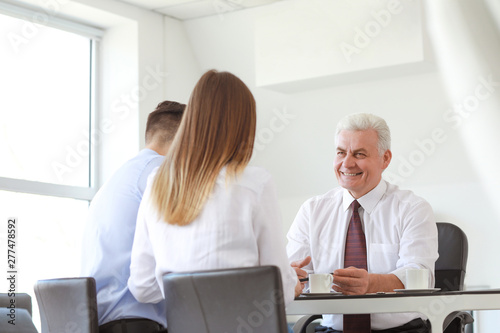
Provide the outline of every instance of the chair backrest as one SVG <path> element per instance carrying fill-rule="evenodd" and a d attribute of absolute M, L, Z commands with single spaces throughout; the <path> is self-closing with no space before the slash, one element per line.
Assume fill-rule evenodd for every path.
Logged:
<path fill-rule="evenodd" d="M 32 305 L 31 296 L 26 293 L 16 293 L 14 294 L 0 293 L 0 319 L 0 332 L 5 333 L 38 333 L 36 328 L 32 320 Z"/>
<path fill-rule="evenodd" d="M 235 332 L 240 333 L 258 332 L 281 333 L 287 332 L 287 327 L 282 284 L 279 268 L 275 266 L 260 266 L 254 267 L 181 273 L 166 274 L 163 278 L 167 311 L 167 323 L 169 333 L 197 332 L 201 333 L 210 332 Z"/>
<path fill-rule="evenodd" d="M 467 237 L 463 231 L 457 226 L 451 223 L 437 222 L 438 234 L 438 247 L 439 257 L 435 264 L 435 286 L 444 291 L 452 291 L 463 290 L 468 254 L 468 244 Z"/>
<path fill-rule="evenodd" d="M 49 333 L 70 332 L 77 331 L 81 333 L 98 333 L 97 303 L 96 298 L 96 284 L 94 278 L 86 277 L 80 278 L 66 278 L 43 280 L 37 281 L 34 287 L 35 293 L 39 307 L 42 327 L 42 333 Z"/>
<path fill-rule="evenodd" d="M 32 316 L 32 300 L 30 295 L 26 293 L 15 293 L 15 295 L 11 295 L 7 293 L 0 293 L 0 306 L 1 308 L 5 307 L 9 307 L 11 305 L 11 301 L 14 300 L 15 306 L 17 309 L 21 308 L 26 309 L 30 316 Z"/>

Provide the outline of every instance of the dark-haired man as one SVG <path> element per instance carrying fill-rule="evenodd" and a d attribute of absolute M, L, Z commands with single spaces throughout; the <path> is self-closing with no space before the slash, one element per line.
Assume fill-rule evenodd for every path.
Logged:
<path fill-rule="evenodd" d="M 96 278 L 99 329 L 99 333 L 139 333 L 160 331 L 166 324 L 166 316 L 163 302 L 156 304 L 139 303 L 128 290 L 127 283 L 130 273 L 131 252 L 136 225 L 136 219 L 149 174 L 161 164 L 180 124 L 185 105 L 165 100 L 149 115 L 146 127 L 146 147 L 139 154 L 121 166 L 101 188 L 93 199 L 89 209 L 89 215 L 83 240 L 81 275 Z"/>

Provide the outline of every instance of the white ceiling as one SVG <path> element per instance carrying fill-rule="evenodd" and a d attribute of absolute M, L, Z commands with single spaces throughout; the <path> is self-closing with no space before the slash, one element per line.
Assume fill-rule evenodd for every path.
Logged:
<path fill-rule="evenodd" d="M 266 5 L 283 0 L 119 0 L 119 1 L 131 4 L 143 8 L 151 10 L 181 20 L 186 20 L 208 16 L 219 15 L 238 10 L 265 5 Z"/>

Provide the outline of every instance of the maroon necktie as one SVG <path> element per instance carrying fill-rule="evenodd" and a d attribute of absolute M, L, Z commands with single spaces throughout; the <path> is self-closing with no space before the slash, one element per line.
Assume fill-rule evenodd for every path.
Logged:
<path fill-rule="evenodd" d="M 367 256 L 365 235 L 362 228 L 360 217 L 358 211 L 360 205 L 356 200 L 352 203 L 353 211 L 347 233 L 345 250 L 344 267 L 346 268 L 352 266 L 358 268 L 367 270 Z M 367 333 L 371 332 L 370 314 L 354 314 L 352 315 L 344 315 L 343 318 L 344 333 Z"/>

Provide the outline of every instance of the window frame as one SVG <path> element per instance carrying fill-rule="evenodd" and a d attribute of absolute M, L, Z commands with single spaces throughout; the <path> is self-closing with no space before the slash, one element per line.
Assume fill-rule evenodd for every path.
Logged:
<path fill-rule="evenodd" d="M 63 17 L 58 13 L 57 8 L 46 8 L 24 5 L 15 5 L 3 2 L 0 2 L 0 14 L 17 18 L 25 21 L 27 25 L 42 25 L 58 29 L 77 34 L 84 37 L 89 38 L 90 46 L 90 83 L 89 120 L 88 124 L 89 128 L 89 178 L 87 187 L 71 185 L 66 185 L 26 180 L 0 176 L 0 191 L 7 191 L 34 194 L 57 197 L 78 199 L 79 200 L 91 201 L 97 191 L 96 184 L 99 184 L 98 169 L 98 148 L 92 144 L 91 140 L 93 131 L 98 121 L 98 91 L 97 87 L 98 77 L 98 62 L 99 42 L 104 34 L 104 30 Z"/>

